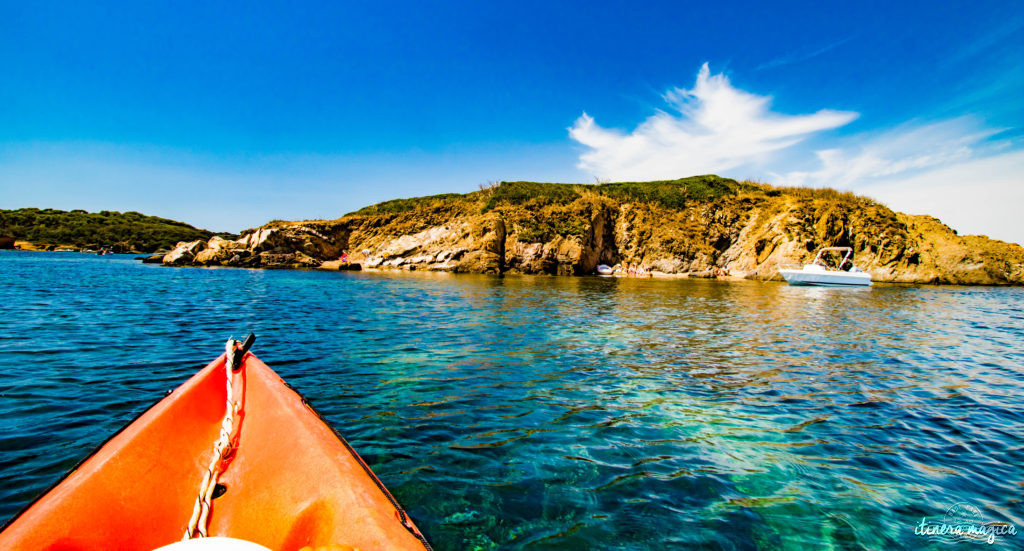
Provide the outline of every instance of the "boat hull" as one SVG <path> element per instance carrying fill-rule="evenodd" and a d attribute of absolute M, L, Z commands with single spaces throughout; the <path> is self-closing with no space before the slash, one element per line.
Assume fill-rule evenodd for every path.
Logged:
<path fill-rule="evenodd" d="M 208 534 L 242 539 L 276 550 L 296 550 L 305 546 L 348 545 L 361 549 L 423 549 L 427 546 L 421 534 L 357 453 L 327 425 L 305 401 L 257 357 L 248 353 L 234 377 L 233 393 L 241 405 L 236 448 L 218 480 L 227 490 L 212 502 Z M 105 443 L 49 491 L 8 524 L 0 534 L 0 550 L 154 549 L 181 540 L 192 513 L 199 487 L 213 453 L 227 402 L 223 354 Z"/>
<path fill-rule="evenodd" d="M 872 285 L 870 273 L 865 272 L 845 272 L 823 271 L 814 271 L 787 269 L 780 269 L 779 272 L 790 285 L 821 286 L 868 286 Z"/>

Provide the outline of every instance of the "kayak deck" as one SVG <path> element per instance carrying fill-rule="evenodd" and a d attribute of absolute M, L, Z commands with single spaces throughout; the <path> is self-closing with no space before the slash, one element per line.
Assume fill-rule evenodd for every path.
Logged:
<path fill-rule="evenodd" d="M 248 353 L 233 378 L 233 395 L 240 406 L 236 448 L 225 463 L 218 482 L 226 489 L 212 501 L 208 534 L 250 541 L 279 551 L 297 550 L 305 546 L 348 545 L 367 551 L 374 549 L 430 549 L 423 536 L 362 459 L 304 400 L 259 359 Z M 211 447 L 218 438 L 226 402 L 225 358 L 223 354 L 105 443 L 60 482 L 10 522 L 0 535 L 0 549 L 153 549 L 181 540 L 192 514 L 197 494 L 213 453 Z"/>

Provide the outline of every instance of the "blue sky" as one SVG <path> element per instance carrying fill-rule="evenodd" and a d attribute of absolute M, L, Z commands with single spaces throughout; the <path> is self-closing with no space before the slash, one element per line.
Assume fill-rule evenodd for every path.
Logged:
<path fill-rule="evenodd" d="M 983 2 L 659 3 L 594 2 L 336 3 L 17 3 L 0 0 L 0 208 L 37 207 L 132 210 L 179 219 L 214 230 L 236 231 L 274 219 L 333 218 L 374 202 L 397 197 L 470 191 L 489 181 L 522 179 L 571 182 L 667 178 L 709 173 L 790 185 L 830 186 L 865 193 L 904 211 L 934 214 L 961 231 L 1024 242 L 1018 210 L 1024 207 L 1024 8 L 1019 1 Z"/>

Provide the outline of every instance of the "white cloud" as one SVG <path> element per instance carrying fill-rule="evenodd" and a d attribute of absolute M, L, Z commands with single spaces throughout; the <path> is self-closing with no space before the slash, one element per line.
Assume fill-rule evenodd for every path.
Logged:
<path fill-rule="evenodd" d="M 1024 152 L 1012 141 L 991 139 L 1005 129 L 986 128 L 982 121 L 971 116 L 935 121 L 910 121 L 889 130 L 832 137 L 832 146 L 812 152 L 806 145 L 792 147 L 814 133 L 842 126 L 857 118 L 857 113 L 827 110 L 807 115 L 780 115 L 769 110 L 771 99 L 734 88 L 725 75 L 711 75 L 706 63 L 700 70 L 693 90 L 673 89 L 663 96 L 675 113 L 659 111 L 629 133 L 602 128 L 586 113 L 569 129 L 571 138 L 591 149 L 580 156 L 579 167 L 597 177 L 618 180 L 663 179 L 710 173 L 761 179 L 777 185 L 829 187 L 866 194 L 901 212 L 933 215 L 963 234 L 983 234 L 1006 241 L 1024 243 L 1024 166 Z"/>
<path fill-rule="evenodd" d="M 983 234 L 993 238 L 1024 245 L 1024 165 L 1024 151 L 1016 150 L 933 168 L 924 172 L 880 179 L 857 189 L 896 210 L 913 214 L 926 214 L 934 216 L 963 234 Z"/>
<path fill-rule="evenodd" d="M 930 123 L 909 123 L 874 136 L 848 136 L 842 140 L 844 146 L 815 152 L 820 167 L 812 171 L 792 171 L 781 174 L 770 173 L 769 182 L 779 185 L 837 188 L 864 194 L 882 202 L 897 211 L 934 216 L 963 234 L 982 234 L 1005 241 L 1024 243 L 1024 226 L 1020 222 L 1024 208 L 1024 151 L 1013 149 L 1010 141 L 990 140 L 1001 130 L 985 128 L 975 117 L 965 117 Z"/>
<path fill-rule="evenodd" d="M 774 68 L 795 63 L 806 61 L 824 54 L 850 41 L 852 37 L 848 37 L 841 40 L 833 42 L 827 45 L 814 50 L 807 50 L 795 52 L 779 57 L 773 59 L 759 65 L 755 70 L 760 70 Z"/>
<path fill-rule="evenodd" d="M 756 95 L 734 88 L 724 74 L 710 75 L 708 64 L 704 64 L 700 70 L 693 90 L 676 88 L 664 94 L 664 100 L 676 113 L 660 111 L 646 120 L 630 133 L 602 128 L 585 112 L 569 130 L 570 138 L 592 149 L 580 156 L 579 167 L 597 177 L 619 180 L 642 180 L 674 178 L 705 173 L 718 173 L 762 159 L 769 154 L 792 146 L 813 133 L 845 125 L 857 117 L 857 113 L 828 110 L 822 110 L 810 115 L 784 115 L 770 111 L 770 97 Z"/>
<path fill-rule="evenodd" d="M 983 128 L 974 118 L 962 117 L 955 119 L 925 124 L 908 124 L 875 136 L 853 136 L 845 139 L 847 147 L 820 150 L 815 153 L 821 167 L 813 171 L 792 171 L 781 174 L 769 172 L 770 180 L 779 185 L 821 187 L 831 187 L 841 189 L 854 189 L 896 175 L 965 161 L 976 156 L 977 148 L 998 131 Z"/>

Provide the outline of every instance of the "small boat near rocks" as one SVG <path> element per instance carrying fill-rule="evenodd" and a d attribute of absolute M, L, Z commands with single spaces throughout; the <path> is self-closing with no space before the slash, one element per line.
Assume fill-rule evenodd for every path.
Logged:
<path fill-rule="evenodd" d="M 791 285 L 842 286 L 870 286 L 872 283 L 870 274 L 854 266 L 851 261 L 853 249 L 849 247 L 826 247 L 819 250 L 812 262 L 799 269 L 795 268 L 779 268 L 778 272 Z M 835 267 L 831 267 L 827 263 L 825 253 L 845 254 Z M 850 268 L 843 269 L 848 263 Z"/>

